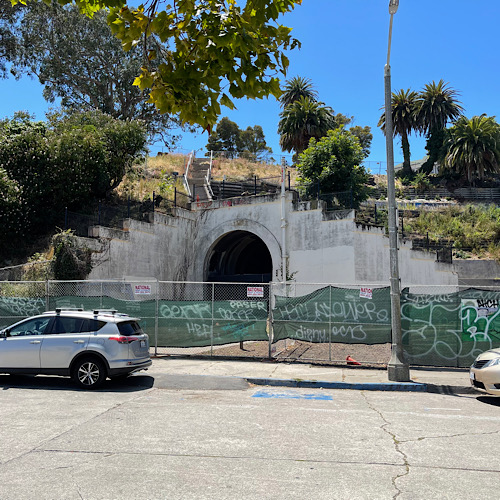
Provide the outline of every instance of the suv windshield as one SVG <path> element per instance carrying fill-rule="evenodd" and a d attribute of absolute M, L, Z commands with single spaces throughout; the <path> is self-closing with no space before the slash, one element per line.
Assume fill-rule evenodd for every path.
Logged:
<path fill-rule="evenodd" d="M 140 335 L 144 334 L 139 324 L 135 321 L 129 321 L 127 322 L 121 322 L 117 324 L 120 334 L 124 336 Z"/>

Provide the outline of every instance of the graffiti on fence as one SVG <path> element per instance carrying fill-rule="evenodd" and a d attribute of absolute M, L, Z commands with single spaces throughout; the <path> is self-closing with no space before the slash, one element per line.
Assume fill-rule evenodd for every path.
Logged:
<path fill-rule="evenodd" d="M 162 303 L 159 308 L 160 316 L 164 318 L 173 319 L 196 319 L 211 318 L 212 314 L 211 302 L 201 302 L 191 303 L 187 303 Z"/>
<path fill-rule="evenodd" d="M 500 344 L 500 312 L 498 299 L 487 297 L 492 293 L 468 290 L 444 295 L 414 295 L 403 292 L 402 299 L 401 313 L 403 332 L 403 342 L 409 362 L 417 364 L 431 364 L 445 366 L 469 366 L 477 355 Z"/>
<path fill-rule="evenodd" d="M 215 311 L 214 317 L 226 320 L 255 321 L 265 319 L 267 316 L 267 302 L 261 301 L 242 301 L 235 300 L 231 301 L 228 301 L 217 307 Z"/>
<path fill-rule="evenodd" d="M 356 289 L 344 289 L 332 287 L 326 287 L 305 296 L 292 298 L 282 297 L 276 297 L 276 307 L 273 311 L 275 323 L 275 341 L 286 337 L 311 342 L 384 343 L 390 341 L 390 299 L 387 288 L 374 289 L 363 287 Z"/>
<path fill-rule="evenodd" d="M 340 325 L 331 325 L 331 335 L 329 335 L 330 328 L 326 328 L 320 329 L 307 327 L 301 324 L 294 329 L 294 339 L 310 342 L 320 343 L 333 342 L 343 342 L 347 341 L 354 342 L 361 342 L 367 339 L 367 334 L 364 330 L 362 325 L 357 325 L 353 326 L 340 324 Z"/>
<path fill-rule="evenodd" d="M 500 339 L 500 316 L 499 301 L 496 299 L 461 299 L 461 327 L 463 341 L 472 341 L 476 339 L 484 341 L 491 341 L 493 338 Z"/>
<path fill-rule="evenodd" d="M 368 301 L 360 302 L 351 302 L 343 301 L 339 302 L 324 300 L 319 301 L 312 301 L 304 303 L 294 304 L 290 303 L 282 306 L 279 312 L 281 320 L 286 321 L 328 322 L 329 320 L 346 319 L 349 321 L 364 321 L 380 323 L 384 323 L 390 321 L 390 311 L 386 308 L 378 309 L 377 304 Z"/>
<path fill-rule="evenodd" d="M 0 316 L 14 316 L 27 317 L 39 314 L 45 311 L 45 301 L 43 298 L 21 297 L 0 297 Z"/>
<path fill-rule="evenodd" d="M 212 335 L 212 325 L 203 323 L 195 322 L 186 322 L 186 331 L 188 335 L 193 335 L 198 338 L 210 339 Z"/>
<path fill-rule="evenodd" d="M 208 301 L 204 302 L 184 302 L 170 303 L 162 302 L 159 308 L 161 317 L 171 319 L 211 319 L 213 317 L 217 319 L 249 321 L 262 319 L 267 317 L 267 303 L 263 301 L 242 301 L 235 300 L 231 301 L 222 301 L 213 303 Z"/>
<path fill-rule="evenodd" d="M 161 301 L 159 306 L 160 332 L 160 342 L 173 347 L 192 347 L 205 345 L 229 343 L 246 340 L 268 340 L 266 329 L 267 325 L 268 307 L 266 301 L 242 300 L 229 300 L 227 301 L 177 301 Z"/>

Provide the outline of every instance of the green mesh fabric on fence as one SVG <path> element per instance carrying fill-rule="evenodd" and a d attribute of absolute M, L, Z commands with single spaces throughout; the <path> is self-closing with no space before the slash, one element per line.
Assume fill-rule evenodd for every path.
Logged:
<path fill-rule="evenodd" d="M 163 347 L 201 347 L 245 341 L 268 341 L 268 300 L 173 301 L 149 299 L 138 301 L 132 291 L 126 296 L 121 289 L 109 288 L 114 293 L 122 293 L 123 298 L 62 294 L 58 296 L 44 295 L 45 283 L 35 289 L 33 284 L 21 290 L 30 292 L 30 296 L 0 296 L 0 327 L 4 327 L 28 317 L 58 308 L 113 309 L 141 319 L 141 325 L 150 336 L 152 345 Z M 408 362 L 412 365 L 466 367 L 483 351 L 500 346 L 500 292 L 472 289 L 446 294 L 412 294 L 406 288 L 401 295 L 403 345 Z M 312 342 L 355 343 L 374 344 L 391 342 L 390 288 L 351 288 L 325 287 L 307 295 L 296 297 L 275 296 L 274 321 L 274 341 L 289 338 Z M 99 284 L 98 290 L 104 290 L 106 286 Z"/>
<path fill-rule="evenodd" d="M 246 341 L 268 340 L 267 328 L 267 301 L 229 301 L 184 301 L 180 302 L 166 301 L 159 301 L 158 338 L 158 346 L 167 347 L 200 347 Z"/>
<path fill-rule="evenodd" d="M 479 353 L 495 347 L 500 347 L 500 293 L 496 292 L 474 289 L 439 295 L 412 294 L 405 288 L 401 295 L 403 345 L 408 363 L 416 365 L 462 367 L 470 366 Z"/>
<path fill-rule="evenodd" d="M 156 310 L 157 305 L 155 300 L 126 300 L 97 296 L 49 296 L 48 301 L 48 309 L 53 310 L 57 308 L 81 308 L 85 310 L 115 310 L 141 319 L 141 325 L 151 339 L 151 345 L 156 344 L 161 347 L 197 347 L 226 344 L 242 341 L 267 341 L 268 301 L 244 301 L 238 300 L 216 301 L 158 301 L 158 319 L 157 340 L 155 336 Z M 3 327 L 33 315 L 40 314 L 46 310 L 46 302 L 44 298 L 0 297 L 0 315 Z"/>
<path fill-rule="evenodd" d="M 290 297 L 276 296 L 275 306 L 273 310 L 274 330 L 274 342 L 287 338 L 319 343 L 329 342 L 375 344 L 391 342 L 391 335 L 390 292 L 388 287 L 375 289 L 362 287 L 351 289 L 338 288 L 329 286 L 300 297 Z"/>
<path fill-rule="evenodd" d="M 90 297 L 74 296 L 61 296 L 59 297 L 49 297 L 49 310 L 53 310 L 57 308 L 81 308 L 85 310 L 114 310 L 141 319 L 140 323 L 142 328 L 150 337 L 151 344 L 154 344 L 156 307 L 156 300 L 145 300 L 141 301 L 131 300 L 124 300 L 103 296 Z"/>
<path fill-rule="evenodd" d="M 44 298 L 36 297 L 0 297 L 0 328 L 4 328 L 10 325 L 28 317 L 43 313 L 45 310 L 46 304 Z"/>

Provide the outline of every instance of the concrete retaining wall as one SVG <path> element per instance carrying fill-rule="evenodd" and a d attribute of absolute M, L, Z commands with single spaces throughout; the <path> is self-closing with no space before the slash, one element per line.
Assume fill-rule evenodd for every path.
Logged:
<path fill-rule="evenodd" d="M 120 278 L 124 276 L 153 277 L 162 280 L 205 281 L 210 251 L 222 237 L 232 231 L 243 230 L 256 234 L 267 246 L 271 255 L 273 267 L 273 279 L 281 280 L 282 255 L 281 206 L 279 195 L 245 199 L 245 204 L 232 204 L 227 201 L 212 209 L 210 204 L 200 204 L 199 210 L 190 212 L 178 208 L 173 216 L 156 213 L 154 223 L 128 220 L 123 232 L 99 227 L 93 229 L 106 243 L 106 251 L 96 255 L 96 266 L 88 278 L 93 279 Z M 288 257 L 288 275 L 293 274 L 295 281 L 313 283 L 332 283 L 387 284 L 389 280 L 389 241 L 382 229 L 357 226 L 354 220 L 354 211 L 326 212 L 312 203 L 293 203 L 292 193 L 286 193 L 286 245 Z M 411 250 L 410 244 L 401 243 L 399 255 L 402 287 L 412 284 L 458 285 L 461 276 L 467 279 L 495 278 L 500 275 L 499 265 L 479 261 L 455 262 L 451 264 L 437 263 L 435 253 Z"/>

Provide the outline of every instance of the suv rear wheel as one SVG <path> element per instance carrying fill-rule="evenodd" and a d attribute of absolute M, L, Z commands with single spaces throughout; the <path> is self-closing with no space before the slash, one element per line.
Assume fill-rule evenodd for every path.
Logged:
<path fill-rule="evenodd" d="M 95 389 L 99 387 L 104 383 L 107 374 L 105 365 L 98 357 L 86 357 L 77 361 L 74 366 L 72 372 L 72 377 L 74 381 L 80 388 L 87 389 Z"/>

